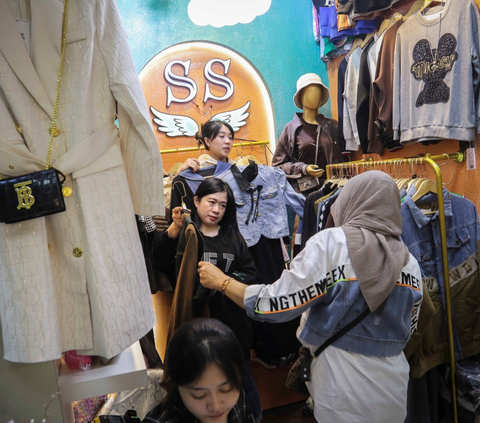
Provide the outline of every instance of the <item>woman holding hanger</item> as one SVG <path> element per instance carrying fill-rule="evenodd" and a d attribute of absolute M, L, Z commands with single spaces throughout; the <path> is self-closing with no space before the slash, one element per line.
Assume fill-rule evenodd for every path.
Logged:
<path fill-rule="evenodd" d="M 345 185 L 331 210 L 336 227 L 324 230 L 311 238 L 302 252 L 292 261 L 290 270 L 285 270 L 277 281 L 270 285 L 247 285 L 228 277 L 210 263 L 200 262 L 200 282 L 207 288 L 220 290 L 241 307 L 245 308 L 248 316 L 256 320 L 278 323 L 302 316 L 297 335 L 302 344 L 318 357 L 312 361 L 310 382 L 306 385 L 314 401 L 315 419 L 321 423 L 403 423 L 405 419 L 409 368 L 403 349 L 416 328 L 423 290 L 419 265 L 400 238 L 402 227 L 399 191 L 391 176 L 379 171 L 370 171 L 353 178 Z M 339 333 L 343 335 L 332 343 L 331 338 Z M 321 346 L 327 347 L 322 351 L 317 350 Z"/>
<path fill-rule="evenodd" d="M 235 202 L 232 191 L 226 183 L 216 177 L 204 180 L 197 189 L 193 201 L 197 212 L 193 220 L 199 232 L 198 241 L 199 250 L 203 250 L 203 260 L 215 263 L 226 274 L 247 284 L 255 282 L 259 276 L 244 239 L 239 231 L 236 217 Z M 240 342 L 245 362 L 245 392 L 257 422 L 263 417 L 258 392 L 250 370 L 250 349 L 252 345 L 252 322 L 241 308 L 223 295 L 203 288 L 197 281 L 196 272 L 196 264 L 194 270 L 187 275 L 180 270 L 175 290 L 179 289 L 178 284 L 183 284 L 183 293 L 192 291 L 194 295 L 181 295 L 179 308 L 190 308 L 188 314 L 197 317 L 202 316 L 205 309 L 209 311 L 209 316 L 220 320 L 232 329 Z M 156 232 L 153 247 L 153 256 L 157 263 L 159 270 L 170 275 L 178 268 L 177 257 L 190 257 L 187 253 L 188 246 L 193 242 L 191 237 L 186 243 L 185 250 L 178 254 L 180 245 L 179 240 L 186 214 L 181 207 L 175 207 L 172 211 L 173 222 L 165 232 Z M 182 318 L 182 313 L 170 315 L 170 328 L 172 332 L 177 326 L 176 322 Z M 193 286 L 194 283 L 196 288 L 188 289 L 186 285 Z M 172 309 L 176 309 L 175 298 Z M 180 274 L 187 276 L 182 278 Z"/>

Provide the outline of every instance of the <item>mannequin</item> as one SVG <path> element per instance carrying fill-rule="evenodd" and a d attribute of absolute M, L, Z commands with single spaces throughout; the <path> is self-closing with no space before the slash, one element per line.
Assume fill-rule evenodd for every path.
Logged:
<path fill-rule="evenodd" d="M 312 178 L 320 178 L 324 175 L 326 165 L 341 162 L 341 156 L 338 139 L 338 125 L 337 121 L 324 117 L 319 111 L 320 107 L 328 101 L 329 95 L 329 90 L 322 82 L 319 76 L 311 72 L 300 77 L 297 82 L 297 90 L 293 98 L 295 105 L 303 111 L 295 114 L 293 120 L 287 123 L 281 135 L 271 165 L 280 167 L 286 174 L 289 181 L 295 190 L 306 195 L 319 187 L 319 181 Z M 302 184 L 306 177 L 312 181 L 311 186 Z"/>
<path fill-rule="evenodd" d="M 300 99 L 303 106 L 303 112 L 302 116 L 304 121 L 311 124 L 317 124 L 317 119 L 318 111 L 322 101 L 322 92 L 321 87 L 315 84 L 311 84 L 306 87 L 301 91 L 300 95 Z M 320 168 L 316 165 L 306 165 L 306 172 L 310 175 L 316 177 L 321 177 L 325 170 Z"/>

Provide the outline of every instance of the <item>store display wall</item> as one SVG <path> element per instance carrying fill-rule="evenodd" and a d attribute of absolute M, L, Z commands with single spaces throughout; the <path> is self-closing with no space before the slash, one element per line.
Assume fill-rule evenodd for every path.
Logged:
<path fill-rule="evenodd" d="M 190 1 L 176 0 L 118 0 L 121 16 L 129 38 L 129 42 L 138 72 L 159 52 L 175 44 L 188 41 L 206 40 L 220 43 L 234 49 L 251 61 L 265 79 L 273 99 L 277 138 L 287 122 L 291 120 L 296 110 L 292 99 L 294 94 L 298 77 L 307 72 L 316 72 L 328 85 L 328 73 L 325 65 L 320 60 L 319 48 L 314 41 L 312 26 L 312 0 L 273 0 L 267 12 L 256 17 L 251 23 L 217 28 L 210 25 L 199 26 L 192 22 L 187 11 Z M 330 101 L 320 111 L 327 116 L 331 116 Z M 242 0 L 238 0 L 239 4 L 248 4 Z M 201 0 L 194 2 L 201 4 Z"/>

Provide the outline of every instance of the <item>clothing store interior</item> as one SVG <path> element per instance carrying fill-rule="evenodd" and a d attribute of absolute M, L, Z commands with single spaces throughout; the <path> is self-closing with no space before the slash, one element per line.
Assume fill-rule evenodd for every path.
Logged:
<path fill-rule="evenodd" d="M 476 167 L 476 143 L 480 129 L 480 0 L 0 0 L 0 423 L 480 423 L 480 221 L 480 171 Z"/>

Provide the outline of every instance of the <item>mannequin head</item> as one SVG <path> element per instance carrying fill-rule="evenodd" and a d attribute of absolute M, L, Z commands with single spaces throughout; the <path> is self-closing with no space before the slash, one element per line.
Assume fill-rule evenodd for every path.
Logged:
<path fill-rule="evenodd" d="M 317 75 L 313 73 L 307 73 L 300 77 L 297 82 L 297 90 L 293 98 L 295 105 L 300 109 L 313 109 L 317 110 L 328 101 L 329 95 L 329 90 L 322 82 L 321 78 Z"/>
<path fill-rule="evenodd" d="M 304 109 L 311 109 L 318 110 L 323 103 L 324 105 L 323 98 L 323 94 L 322 90 L 319 85 L 315 84 L 311 84 L 302 89 L 300 93 L 299 99 Z"/>

